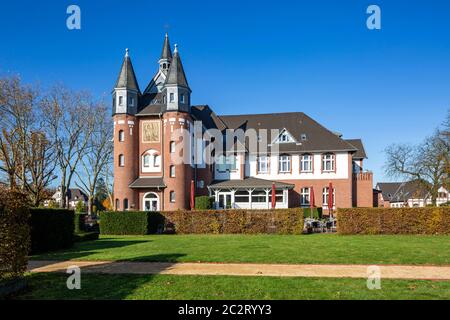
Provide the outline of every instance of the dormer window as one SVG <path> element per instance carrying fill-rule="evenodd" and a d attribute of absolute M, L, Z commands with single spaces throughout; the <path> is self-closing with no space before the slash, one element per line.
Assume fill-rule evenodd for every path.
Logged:
<path fill-rule="evenodd" d="M 285 131 L 280 137 L 279 141 L 282 142 L 290 142 L 290 138 L 288 134 Z"/>
<path fill-rule="evenodd" d="M 301 141 L 306 141 L 307 139 L 307 138 L 306 134 L 301 134 Z"/>
<path fill-rule="evenodd" d="M 291 135 L 285 128 L 279 135 L 275 142 L 278 143 L 290 143 L 295 142 L 295 140 Z"/>

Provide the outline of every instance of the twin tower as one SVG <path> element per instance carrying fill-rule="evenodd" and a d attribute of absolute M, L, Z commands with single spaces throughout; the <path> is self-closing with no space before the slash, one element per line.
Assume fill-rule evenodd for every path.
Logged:
<path fill-rule="evenodd" d="M 112 93 L 114 129 L 114 206 L 116 210 L 140 210 L 151 211 L 185 209 L 189 209 L 192 182 L 195 175 L 195 169 L 190 165 L 173 161 L 179 144 L 173 132 L 180 128 L 190 130 L 192 125 L 191 108 L 191 93 L 176 44 L 173 53 L 166 33 L 157 73 L 141 93 L 127 48 L 116 84 Z"/>

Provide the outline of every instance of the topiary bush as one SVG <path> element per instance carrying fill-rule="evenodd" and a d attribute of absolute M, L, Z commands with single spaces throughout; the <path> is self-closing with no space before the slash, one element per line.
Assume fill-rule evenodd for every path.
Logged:
<path fill-rule="evenodd" d="M 87 214 L 86 213 L 82 213 L 76 212 L 74 218 L 74 232 L 75 234 L 80 233 L 86 231 L 85 220 L 87 216 Z"/>
<path fill-rule="evenodd" d="M 30 221 L 31 231 L 31 252 L 32 254 L 55 250 L 70 248 L 73 244 L 73 238 L 75 226 L 74 223 L 74 213 L 72 210 L 60 209 L 38 208 L 30 208 L 31 217 Z"/>
<path fill-rule="evenodd" d="M 205 196 L 199 196 L 195 198 L 195 209 L 198 210 L 208 210 L 213 209 L 214 201 L 215 201 L 213 197 Z"/>
<path fill-rule="evenodd" d="M 338 209 L 337 216 L 337 232 L 341 234 L 450 234 L 450 208 L 446 207 L 426 207 L 424 208 L 360 208 Z"/>
<path fill-rule="evenodd" d="M 30 233 L 29 220 L 30 214 L 27 197 L 25 194 L 4 189 L 0 189 L 0 206 L 0 282 L 21 277 L 26 269 L 28 260 L 27 258 L 30 246 Z"/>

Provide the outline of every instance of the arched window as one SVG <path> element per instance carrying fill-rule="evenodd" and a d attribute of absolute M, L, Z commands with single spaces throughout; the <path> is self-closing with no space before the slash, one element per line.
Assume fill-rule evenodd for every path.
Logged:
<path fill-rule="evenodd" d="M 170 141 L 170 153 L 175 153 L 176 148 L 176 144 L 175 141 Z"/>
<path fill-rule="evenodd" d="M 173 178 L 175 177 L 175 167 L 176 166 L 172 165 L 170 167 L 170 177 Z"/>
<path fill-rule="evenodd" d="M 126 197 L 123 201 L 123 208 L 124 210 L 128 210 L 128 200 Z"/>
<path fill-rule="evenodd" d="M 122 154 L 120 154 L 118 158 L 118 162 L 120 167 L 124 167 L 124 155 Z"/>
<path fill-rule="evenodd" d="M 158 155 L 154 155 L 154 167 L 159 167 L 160 165 L 160 156 Z"/>
<path fill-rule="evenodd" d="M 118 210 L 120 209 L 120 203 L 119 199 L 116 199 L 115 204 L 115 209 Z"/>
<path fill-rule="evenodd" d="M 170 201 L 171 203 L 175 203 L 175 193 L 176 192 L 172 191 L 170 193 Z"/>
<path fill-rule="evenodd" d="M 145 194 L 143 198 L 143 210 L 146 211 L 158 211 L 159 209 L 159 198 L 156 193 L 151 192 L 146 194 Z"/>
<path fill-rule="evenodd" d="M 163 69 L 165 70 L 167 65 L 166 64 L 165 62 L 163 65 Z"/>
<path fill-rule="evenodd" d="M 124 132 L 123 130 L 119 130 L 118 137 L 119 137 L 119 141 L 122 142 L 124 141 Z"/>
<path fill-rule="evenodd" d="M 145 154 L 147 155 L 144 155 L 143 160 L 143 166 L 147 168 L 150 167 L 150 160 L 151 156 L 149 154 Z"/>

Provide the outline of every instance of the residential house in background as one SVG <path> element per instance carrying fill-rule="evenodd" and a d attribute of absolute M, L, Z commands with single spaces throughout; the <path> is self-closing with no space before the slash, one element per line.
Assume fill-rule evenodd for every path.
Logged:
<path fill-rule="evenodd" d="M 69 188 L 67 192 L 67 202 L 70 209 L 75 209 L 76 206 L 79 201 L 83 202 L 85 207 L 87 206 L 88 202 L 88 196 L 81 190 L 77 188 Z M 56 192 L 53 194 L 52 198 L 60 207 L 62 200 L 61 190 L 59 187 Z M 47 199 L 44 203 L 44 206 L 48 206 L 49 202 Z"/>
<path fill-rule="evenodd" d="M 237 208 L 260 209 L 271 207 L 272 188 L 275 187 L 276 208 L 309 207 L 313 191 L 316 206 L 327 210 L 328 196 L 333 193 L 333 207 L 373 207 L 373 174 L 365 170 L 363 161 L 367 158 L 362 141 L 358 139 L 344 139 L 341 134 L 333 133 L 303 112 L 235 115 L 217 115 L 209 105 L 191 105 L 191 90 L 176 45 L 173 54 L 166 34 L 157 71 L 142 92 L 140 88 L 127 50 L 112 94 L 114 131 L 114 205 L 116 210 L 166 210 L 189 209 L 192 194 L 214 196 L 216 208 Z M 201 134 L 212 131 L 219 134 L 219 138 L 225 138 L 232 132 L 254 132 L 258 146 L 255 150 L 244 137 L 236 136 L 232 147 L 225 146 L 223 154 L 208 150 L 215 140 L 196 138 L 197 127 Z M 179 163 L 180 153 L 185 158 L 198 160 Z M 181 139 L 177 134 L 181 130 L 188 132 L 188 136 Z M 274 136 L 263 136 L 268 132 L 279 132 Z M 206 153 L 211 162 L 198 156 Z"/>
<path fill-rule="evenodd" d="M 400 182 L 378 183 L 375 189 L 375 193 L 378 197 L 377 206 L 387 208 L 391 207 L 395 208 L 408 207 L 424 207 L 433 204 L 429 192 L 417 181 L 409 181 L 407 182 Z M 437 205 L 439 206 L 450 201 L 450 193 L 445 188 L 441 187 L 438 192 Z"/>

